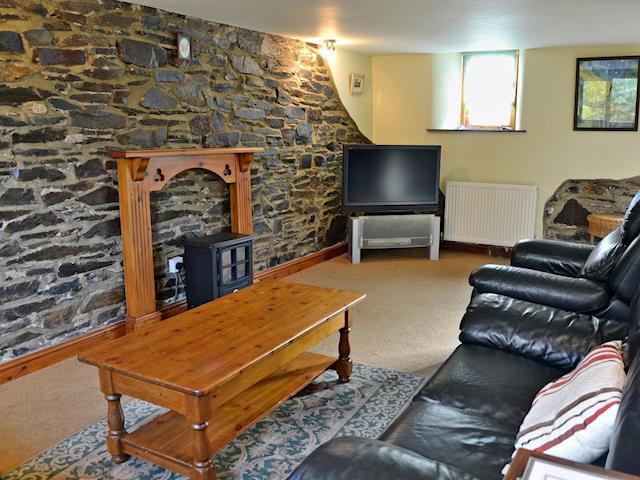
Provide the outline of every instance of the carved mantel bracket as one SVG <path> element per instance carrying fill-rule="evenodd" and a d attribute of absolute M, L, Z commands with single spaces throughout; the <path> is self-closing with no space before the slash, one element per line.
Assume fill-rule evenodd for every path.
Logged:
<path fill-rule="evenodd" d="M 230 185 L 232 232 L 250 234 L 253 228 L 250 168 L 254 153 L 261 152 L 262 148 L 223 148 L 219 149 L 184 149 L 116 151 L 107 154 L 118 161 L 118 179 L 127 315 L 127 330 L 129 331 L 161 321 L 161 315 L 156 305 L 151 227 L 150 192 L 160 190 L 174 177 L 185 170 L 200 168 L 213 172 Z"/>
<path fill-rule="evenodd" d="M 144 178 L 150 159 L 151 158 L 131 158 L 132 166 L 132 177 L 134 181 L 142 181 Z"/>

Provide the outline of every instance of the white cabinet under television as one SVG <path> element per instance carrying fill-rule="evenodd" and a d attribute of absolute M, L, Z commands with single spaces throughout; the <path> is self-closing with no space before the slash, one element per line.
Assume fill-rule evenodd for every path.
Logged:
<path fill-rule="evenodd" d="M 413 248 L 428 248 L 428 258 L 436 261 L 439 257 L 440 225 L 440 217 L 432 214 L 405 214 L 403 215 L 389 215 L 359 216 L 351 217 L 349 223 L 349 258 L 354 265 L 361 262 L 361 250 L 370 249 Z"/>

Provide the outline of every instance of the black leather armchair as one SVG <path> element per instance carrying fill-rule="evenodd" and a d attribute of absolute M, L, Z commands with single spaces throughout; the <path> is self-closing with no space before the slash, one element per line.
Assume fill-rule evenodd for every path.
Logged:
<path fill-rule="evenodd" d="M 474 294 L 494 293 L 538 304 L 575 312 L 623 322 L 629 322 L 629 304 L 640 281 L 640 237 L 636 237 L 622 252 L 617 254 L 605 281 L 582 276 L 566 276 L 521 266 L 489 265 L 482 266 L 472 273 L 469 281 L 474 289 Z M 556 259 L 547 263 L 544 267 L 557 271 L 563 268 L 560 260 Z M 528 253 L 524 254 L 516 249 L 516 261 L 523 265 L 523 257 L 534 258 Z M 526 265 L 540 266 L 544 260 L 537 256 Z M 565 265 L 566 270 L 575 268 L 570 260 Z M 575 259 L 579 248 L 572 250 Z M 545 241 L 539 240 L 538 246 Z M 563 245 L 565 250 L 570 248 Z"/>
<path fill-rule="evenodd" d="M 611 233 L 595 246 L 548 240 L 522 240 L 513 248 L 511 265 L 484 265 L 472 273 L 469 280 L 475 294 L 493 293 L 569 311 L 627 322 L 629 318 L 629 304 L 640 278 L 640 193 L 635 196 L 626 213 L 622 227 Z"/>

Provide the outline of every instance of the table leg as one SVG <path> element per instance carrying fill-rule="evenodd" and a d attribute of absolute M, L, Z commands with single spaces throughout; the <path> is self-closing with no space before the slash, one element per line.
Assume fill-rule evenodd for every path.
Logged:
<path fill-rule="evenodd" d="M 111 455 L 113 463 L 123 463 L 131 457 L 123 451 L 122 439 L 127 433 L 125 429 L 125 420 L 121 405 L 121 394 L 114 391 L 112 380 L 111 373 L 105 370 L 101 370 L 100 374 L 101 388 L 107 401 L 107 418 L 109 430 L 106 440 L 107 448 Z"/>
<path fill-rule="evenodd" d="M 120 402 L 121 394 L 110 394 L 105 396 L 108 402 L 108 417 L 109 433 L 107 439 L 107 446 L 114 463 L 122 463 L 128 460 L 130 456 L 124 453 L 121 440 L 126 434 L 124 423 L 124 417 Z"/>
<path fill-rule="evenodd" d="M 193 456 L 193 468 L 191 476 L 192 480 L 216 480 L 216 475 L 215 467 L 211 458 L 212 454 L 209 440 L 207 434 L 207 429 L 209 425 L 210 410 L 208 397 L 200 397 L 191 401 L 187 416 L 192 426 Z"/>
<path fill-rule="evenodd" d="M 351 350 L 349 340 L 349 336 L 351 323 L 348 310 L 345 313 L 345 326 L 339 330 L 340 334 L 339 347 L 338 346 L 339 354 L 336 366 L 336 370 L 338 374 L 339 383 L 345 383 L 349 382 L 352 371 L 353 364 L 350 355 Z"/>

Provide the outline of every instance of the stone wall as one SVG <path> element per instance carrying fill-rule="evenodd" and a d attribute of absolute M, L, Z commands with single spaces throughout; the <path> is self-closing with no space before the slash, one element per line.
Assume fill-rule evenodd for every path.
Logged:
<path fill-rule="evenodd" d="M 589 239 L 587 215 L 591 213 L 617 213 L 621 214 L 625 212 L 632 198 L 640 189 L 640 176 L 621 180 L 601 179 L 566 180 L 546 203 L 544 212 L 543 225 L 545 238 L 587 243 Z"/>
<path fill-rule="evenodd" d="M 345 218 L 340 216 L 341 154 L 342 143 L 366 142 L 339 101 L 328 68 L 314 45 L 110 0 L 0 0 L 0 163 L 0 361 L 4 361 L 122 319 L 125 314 L 119 218 L 115 164 L 103 154 L 113 149 L 140 148 L 263 146 L 266 152 L 257 155 L 252 167 L 256 270 L 297 258 L 344 239 Z M 165 275 L 166 258 L 180 252 L 179 237 L 192 232 L 213 232 L 229 227 L 228 188 L 216 176 L 196 169 L 173 179 L 165 189 L 152 195 L 153 237 L 160 302 L 172 301 L 174 281 Z M 176 60 L 176 35 L 179 31 L 192 35 L 195 61 L 179 64 Z"/>

